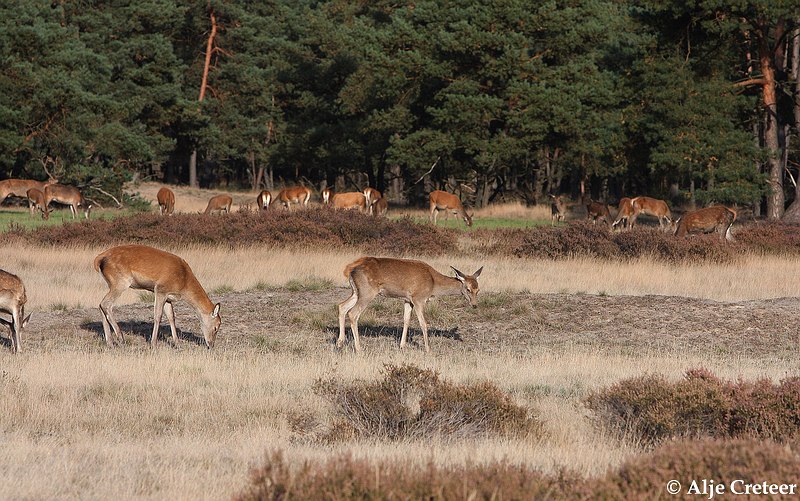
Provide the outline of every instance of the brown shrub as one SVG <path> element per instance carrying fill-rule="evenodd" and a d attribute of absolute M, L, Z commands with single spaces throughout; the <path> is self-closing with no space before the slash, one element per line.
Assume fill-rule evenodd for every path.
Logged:
<path fill-rule="evenodd" d="M 250 485 L 234 499 L 244 501 L 298 499 L 476 499 L 485 500 L 508 499 L 665 499 L 671 497 L 666 490 L 667 481 L 678 480 L 682 486 L 681 492 L 685 494 L 692 481 L 707 479 L 726 484 L 726 490 L 734 479 L 749 483 L 800 483 L 800 459 L 797 452 L 769 441 L 704 439 L 697 441 L 680 441 L 665 445 L 648 454 L 634 458 L 601 479 L 584 479 L 565 472 L 547 476 L 526 466 L 497 462 L 481 465 L 441 467 L 432 463 L 422 466 L 406 461 L 383 461 L 375 463 L 342 454 L 322 462 L 306 462 L 298 468 L 291 468 L 281 452 L 273 452 L 263 466 L 252 471 Z"/>
<path fill-rule="evenodd" d="M 795 439 L 800 429 L 800 378 L 788 378 L 775 385 L 768 378 L 753 382 L 739 381 L 735 383 L 721 380 L 705 369 L 695 369 L 687 372 L 683 380 L 670 382 L 660 375 L 647 375 L 622 381 L 612 386 L 589 395 L 586 400 L 587 407 L 594 412 L 600 423 L 621 434 L 651 444 L 670 438 L 693 437 L 756 437 L 784 441 Z"/>
<path fill-rule="evenodd" d="M 391 439 L 422 438 L 433 436 L 442 436 L 450 438 L 467 437 L 490 433 L 513 434 L 540 431 L 540 425 L 525 408 L 518 405 L 506 394 L 488 381 L 469 385 L 457 385 L 441 380 L 435 371 L 408 365 L 399 366 L 387 365 L 384 369 L 382 379 L 374 382 L 359 381 L 349 384 L 343 384 L 334 380 L 318 380 L 315 384 L 314 391 L 331 403 L 340 423 L 334 423 L 337 429 L 350 427 L 357 436 Z"/>

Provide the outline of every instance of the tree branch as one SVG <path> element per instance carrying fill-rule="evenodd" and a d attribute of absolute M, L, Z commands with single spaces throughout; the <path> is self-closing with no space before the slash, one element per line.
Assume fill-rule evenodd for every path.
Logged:
<path fill-rule="evenodd" d="M 420 179 L 415 182 L 414 185 L 418 184 L 419 182 L 423 180 L 425 176 L 429 175 L 433 170 L 437 164 L 441 157 L 439 155 L 429 170 L 424 174 L 420 177 Z"/>

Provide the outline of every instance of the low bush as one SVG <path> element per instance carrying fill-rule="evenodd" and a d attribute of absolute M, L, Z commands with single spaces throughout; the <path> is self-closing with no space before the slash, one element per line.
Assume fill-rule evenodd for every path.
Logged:
<path fill-rule="evenodd" d="M 647 444 L 653 444 L 669 438 L 694 437 L 754 437 L 785 441 L 798 438 L 800 430 L 800 377 L 786 378 L 776 385 L 768 379 L 761 379 L 754 382 L 741 381 L 733 382 L 721 380 L 707 370 L 689 370 L 681 381 L 671 382 L 658 375 L 647 375 L 622 381 L 608 388 L 595 392 L 587 397 L 586 404 L 601 424 L 619 433 Z"/>
<path fill-rule="evenodd" d="M 478 465 L 443 467 L 431 463 L 425 466 L 399 460 L 374 462 L 344 454 L 319 462 L 308 462 L 293 468 L 281 452 L 272 453 L 263 466 L 252 471 L 250 485 L 234 498 L 241 501 L 303 499 L 470 499 L 485 500 L 508 499 L 668 499 L 667 482 L 674 479 L 681 483 L 681 493 L 686 494 L 693 480 L 709 479 L 725 485 L 727 494 L 734 479 L 743 481 L 735 487 L 744 491 L 744 484 L 778 483 L 800 484 L 800 459 L 797 452 L 769 441 L 704 439 L 697 441 L 678 441 L 663 446 L 650 453 L 632 459 L 604 477 L 596 479 L 583 479 L 574 474 L 563 472 L 553 475 L 544 474 L 529 467 L 501 462 Z"/>
<path fill-rule="evenodd" d="M 435 371 L 408 365 L 399 366 L 387 365 L 380 380 L 373 382 L 360 381 L 344 384 L 333 379 L 316 381 L 314 391 L 332 404 L 337 420 L 332 427 L 340 432 L 348 428 L 352 433 L 343 433 L 345 439 L 350 435 L 388 439 L 421 438 L 436 436 L 449 438 L 470 437 L 489 433 L 508 434 L 539 432 L 540 424 L 529 413 L 527 409 L 516 404 L 511 397 L 489 382 L 484 382 L 467 385 L 458 385 L 442 380 Z"/>

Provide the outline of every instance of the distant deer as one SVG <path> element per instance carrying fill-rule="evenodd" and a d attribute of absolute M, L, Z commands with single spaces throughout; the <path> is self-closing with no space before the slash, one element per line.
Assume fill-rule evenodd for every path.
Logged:
<path fill-rule="evenodd" d="M 433 296 L 461 294 L 471 306 L 476 307 L 479 288 L 477 280 L 481 273 L 482 267 L 472 275 L 465 275 L 454 268 L 455 277 L 449 277 L 440 273 L 424 262 L 404 259 L 368 257 L 363 257 L 347 265 L 343 273 L 348 279 L 353 292 L 348 299 L 338 305 L 339 315 L 339 336 L 336 343 L 337 347 L 342 347 L 345 341 L 345 316 L 349 316 L 356 353 L 361 351 L 358 328 L 358 319 L 370 302 L 379 294 L 404 300 L 404 322 L 400 345 L 400 349 L 405 348 L 409 323 L 412 310 L 416 310 L 417 316 L 423 336 L 426 353 L 430 351 L 428 340 L 427 324 L 424 315 L 425 304 Z"/>
<path fill-rule="evenodd" d="M 320 194 L 323 205 L 328 205 L 331 203 L 332 197 L 334 194 L 333 188 L 327 187 L 322 189 Z"/>
<path fill-rule="evenodd" d="M 612 220 L 609 209 L 607 204 L 595 201 L 590 198 L 584 198 L 584 204 L 587 209 L 587 220 L 591 219 L 594 224 L 596 224 L 598 219 L 603 220 L 610 228 L 612 224 Z"/>
<path fill-rule="evenodd" d="M 150 291 L 154 293 L 154 322 L 151 345 L 155 349 L 162 314 L 166 312 L 173 340 L 177 345 L 177 335 L 174 315 L 173 302 L 180 300 L 186 300 L 200 316 L 203 337 L 208 348 L 212 348 L 218 331 L 221 325 L 220 304 L 213 304 L 186 262 L 176 255 L 151 247 L 140 245 L 122 245 L 110 249 L 98 255 L 94 261 L 94 267 L 108 283 L 109 291 L 100 303 L 105 339 L 108 346 L 112 346 L 112 327 L 115 338 L 122 342 L 124 339 L 113 313 L 114 304 L 128 288 Z"/>
<path fill-rule="evenodd" d="M 170 215 L 173 213 L 175 204 L 175 196 L 173 192 L 169 188 L 163 187 L 158 190 L 157 196 L 157 200 L 160 210 L 160 215 Z"/>
<path fill-rule="evenodd" d="M 50 211 L 48 205 L 47 205 L 45 196 L 43 192 L 35 188 L 32 188 L 27 191 L 27 196 L 29 204 L 29 210 L 32 217 L 36 209 L 39 209 L 42 213 L 41 215 L 44 220 L 48 220 Z"/>
<path fill-rule="evenodd" d="M 257 197 L 257 205 L 260 211 L 264 211 L 268 210 L 270 205 L 272 201 L 272 196 L 270 192 L 264 189 Z"/>
<path fill-rule="evenodd" d="M 435 190 L 429 194 L 430 208 L 429 220 L 435 225 L 437 221 L 439 211 L 446 211 L 451 212 L 464 220 L 467 226 L 472 226 L 472 216 L 467 213 L 463 206 L 461 201 L 456 195 L 440 190 Z"/>
<path fill-rule="evenodd" d="M 666 202 L 662 200 L 644 196 L 632 198 L 631 202 L 633 210 L 632 220 L 635 223 L 641 213 L 642 214 L 653 216 L 657 218 L 661 229 L 670 229 L 673 225 L 671 212 Z"/>
<path fill-rule="evenodd" d="M 626 197 L 621 199 L 619 203 L 617 216 L 611 227 L 616 228 L 621 223 L 623 224 L 623 228 L 631 229 L 634 225 L 635 221 L 634 215 L 634 211 L 631 198 Z"/>
<path fill-rule="evenodd" d="M 331 205 L 337 209 L 356 209 L 362 212 L 367 212 L 367 201 L 363 192 L 347 192 L 345 193 L 338 193 L 334 194 L 331 200 Z"/>
<path fill-rule="evenodd" d="M 362 190 L 366 200 L 367 213 L 371 215 L 374 214 L 374 208 L 378 201 L 382 199 L 382 193 L 376 189 L 369 187 L 367 187 Z"/>
<path fill-rule="evenodd" d="M 551 205 L 551 226 L 557 221 L 559 222 L 564 220 L 566 212 L 566 204 L 563 199 L 561 195 L 554 195 L 550 194 L 549 196 L 552 200 Z"/>
<path fill-rule="evenodd" d="M 736 219 L 737 215 L 736 211 L 724 206 L 719 205 L 688 212 L 678 219 L 675 236 L 684 237 L 688 234 L 697 233 L 712 233 L 719 229 L 723 239 L 733 240 L 731 228 Z"/>
<path fill-rule="evenodd" d="M 25 317 L 24 312 L 24 307 L 27 301 L 25 288 L 22 282 L 17 276 L 0 269 L 0 311 L 11 315 L 11 321 L 0 318 L 0 324 L 7 326 L 10 330 L 11 334 L 12 353 L 21 353 L 21 336 L 23 328 L 27 325 L 31 315 Z"/>
<path fill-rule="evenodd" d="M 88 221 L 92 205 L 87 203 L 81 192 L 75 186 L 56 184 L 50 184 L 44 189 L 45 200 L 48 206 L 52 202 L 56 202 L 60 204 L 69 205 L 73 220 L 75 219 L 78 211 L 78 207 L 82 208 L 85 217 Z"/>
<path fill-rule="evenodd" d="M 211 214 L 216 211 L 219 211 L 220 213 L 225 212 L 226 214 L 230 213 L 232 202 L 232 197 L 228 195 L 215 195 L 210 199 L 204 212 L 204 214 Z"/>
<path fill-rule="evenodd" d="M 380 217 L 384 217 L 387 215 L 389 206 L 388 204 L 388 200 L 385 196 L 382 197 L 373 205 L 374 215 Z"/>
<path fill-rule="evenodd" d="M 277 198 L 278 200 L 285 208 L 290 209 L 292 204 L 305 207 L 308 205 L 312 193 L 309 188 L 302 186 L 294 186 L 296 187 L 285 188 L 280 191 Z"/>
<path fill-rule="evenodd" d="M 44 193 L 47 186 L 58 183 L 58 181 L 54 179 L 43 181 L 16 179 L 8 179 L 0 181 L 0 205 L 9 196 L 23 198 L 27 198 L 27 191 L 31 189 L 36 189 Z"/>

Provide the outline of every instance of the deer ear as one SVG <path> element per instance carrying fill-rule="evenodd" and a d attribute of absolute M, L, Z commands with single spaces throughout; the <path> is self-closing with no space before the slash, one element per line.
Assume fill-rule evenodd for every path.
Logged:
<path fill-rule="evenodd" d="M 464 282 L 465 278 L 464 274 L 452 266 L 451 265 L 451 269 L 455 272 L 455 279 L 456 277 L 459 281 Z"/>
<path fill-rule="evenodd" d="M 473 274 L 473 278 L 475 278 L 477 279 L 480 275 L 483 269 L 483 266 L 482 266 Z"/>
<path fill-rule="evenodd" d="M 23 319 L 22 323 L 22 327 L 25 327 L 29 321 L 32 315 L 32 313 L 30 313 Z"/>
<path fill-rule="evenodd" d="M 216 318 L 219 314 L 220 307 L 220 303 L 217 303 L 214 308 L 211 314 L 212 319 L 213 318 Z"/>

